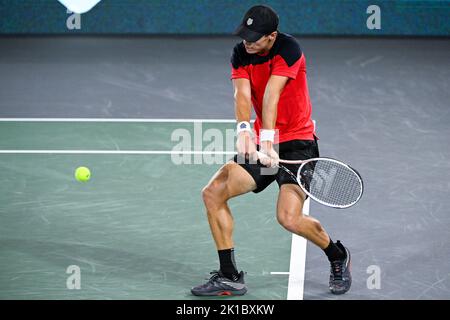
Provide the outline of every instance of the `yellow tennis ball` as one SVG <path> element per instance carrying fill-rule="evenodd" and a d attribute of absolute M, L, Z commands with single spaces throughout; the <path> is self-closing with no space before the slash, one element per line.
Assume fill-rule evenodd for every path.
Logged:
<path fill-rule="evenodd" d="M 75 172 L 75 179 L 81 182 L 87 182 L 90 178 L 91 174 L 89 169 L 86 167 L 78 167 Z"/>

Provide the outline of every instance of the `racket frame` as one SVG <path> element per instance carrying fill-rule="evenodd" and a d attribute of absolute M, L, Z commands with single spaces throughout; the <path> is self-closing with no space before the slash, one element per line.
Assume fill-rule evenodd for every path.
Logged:
<path fill-rule="evenodd" d="M 277 167 L 280 168 L 286 172 L 293 178 L 295 179 L 297 183 L 305 194 L 315 201 L 323 205 L 330 207 L 339 209 L 343 209 L 348 208 L 356 204 L 361 198 L 364 192 L 364 183 L 362 178 L 358 171 L 347 164 L 339 160 L 327 157 L 318 157 L 302 160 L 286 160 L 280 159 Z M 361 191 L 357 199 L 349 204 L 345 205 L 332 205 L 321 200 L 317 198 L 308 191 L 303 185 L 301 178 L 299 174 L 304 166 L 309 163 L 314 161 L 318 161 L 320 160 L 331 161 L 344 166 L 355 174 L 359 181 L 361 185 Z M 296 175 L 282 164 L 301 164 Z M 268 156 L 258 151 L 258 156 L 262 157 L 266 157 Z"/>

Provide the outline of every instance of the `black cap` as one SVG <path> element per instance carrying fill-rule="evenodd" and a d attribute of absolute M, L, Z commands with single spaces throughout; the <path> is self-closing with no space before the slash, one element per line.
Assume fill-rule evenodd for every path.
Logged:
<path fill-rule="evenodd" d="M 277 13 L 273 9 L 268 6 L 262 5 L 258 5 L 249 9 L 245 15 L 240 26 L 235 30 L 233 34 L 239 36 L 245 40 L 250 42 L 254 42 L 260 39 L 262 36 L 270 34 L 275 31 L 277 31 L 279 20 Z"/>

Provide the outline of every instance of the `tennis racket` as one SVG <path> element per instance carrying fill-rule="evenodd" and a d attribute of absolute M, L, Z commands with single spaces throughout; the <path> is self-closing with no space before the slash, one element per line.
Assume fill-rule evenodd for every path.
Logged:
<path fill-rule="evenodd" d="M 303 191 L 312 199 L 326 206 L 337 208 L 347 208 L 356 204 L 362 196 L 364 187 L 362 178 L 358 172 L 348 165 L 336 159 L 319 157 L 305 160 L 284 160 L 280 159 L 278 167 L 290 175 L 298 184 Z M 282 164 L 301 164 L 296 175 L 293 173 Z M 268 156 L 258 151 L 259 158 Z"/>

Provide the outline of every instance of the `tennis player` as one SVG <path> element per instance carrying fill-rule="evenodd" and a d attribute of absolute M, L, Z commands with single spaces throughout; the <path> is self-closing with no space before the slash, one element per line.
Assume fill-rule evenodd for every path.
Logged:
<path fill-rule="evenodd" d="M 329 287 L 333 294 L 342 294 L 348 291 L 351 285 L 350 262 L 350 251 L 339 242 L 333 242 L 318 220 L 301 213 L 306 196 L 294 179 L 282 170 L 274 168 L 279 159 L 300 160 L 319 157 L 319 152 L 314 124 L 311 118 L 311 106 L 306 77 L 306 60 L 297 42 L 292 36 L 278 31 L 279 18 L 275 11 L 268 6 L 258 5 L 249 9 L 234 34 L 244 39 L 234 47 L 231 59 L 231 77 L 234 88 L 235 111 L 237 123 L 237 156 L 220 168 L 203 190 L 202 194 L 210 227 L 218 252 L 221 269 L 212 272 L 209 281 L 191 289 L 192 294 L 199 296 L 242 295 L 247 292 L 243 271 L 239 272 L 234 258 L 233 227 L 233 218 L 227 203 L 230 198 L 250 192 L 259 193 L 276 180 L 279 186 L 279 192 L 277 204 L 277 220 L 287 230 L 305 238 L 321 248 L 331 264 Z M 256 114 L 256 120 L 252 131 L 250 121 L 252 104 Z M 291 172 L 297 172 L 300 165 L 285 165 Z M 257 150 L 269 156 L 258 160 Z"/>

